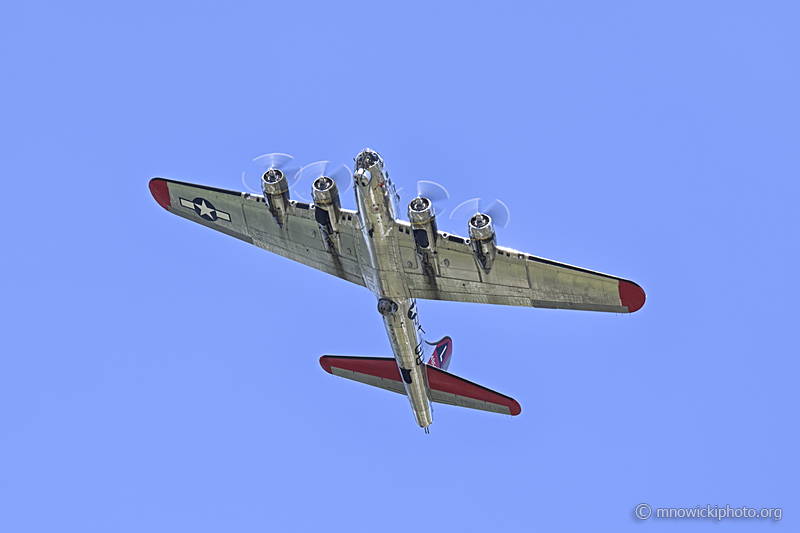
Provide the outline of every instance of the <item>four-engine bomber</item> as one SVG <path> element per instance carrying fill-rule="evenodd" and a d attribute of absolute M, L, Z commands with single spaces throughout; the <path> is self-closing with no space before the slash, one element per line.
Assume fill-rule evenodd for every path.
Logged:
<path fill-rule="evenodd" d="M 368 149 L 357 155 L 353 186 L 358 208 L 354 211 L 342 208 L 337 184 L 332 176 L 318 175 L 312 185 L 313 205 L 292 200 L 284 162 L 292 159 L 284 154 L 261 156 L 271 164 L 262 177 L 263 196 L 156 178 L 150 180 L 150 189 L 157 202 L 170 212 L 314 268 L 368 288 L 377 296 L 377 309 L 383 319 L 394 358 L 322 355 L 320 365 L 329 373 L 408 396 L 417 424 L 427 431 L 433 420 L 430 401 L 512 415 L 521 413 L 516 400 L 446 372 L 452 355 L 452 341 L 449 336 L 429 345 L 423 338 L 417 303 L 417 298 L 466 302 L 625 313 L 637 311 L 645 303 L 645 293 L 635 282 L 546 259 L 498 246 L 492 217 L 484 213 L 475 213 L 468 222 L 468 239 L 438 231 L 433 203 L 426 197 L 416 197 L 408 204 L 408 223 L 398 219 L 397 192 L 379 153 Z"/>

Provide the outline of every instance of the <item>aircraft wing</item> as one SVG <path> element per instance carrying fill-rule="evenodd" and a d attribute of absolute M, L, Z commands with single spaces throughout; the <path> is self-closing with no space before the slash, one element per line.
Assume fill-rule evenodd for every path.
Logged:
<path fill-rule="evenodd" d="M 356 239 L 361 238 L 361 232 L 355 228 L 358 220 L 353 211 L 342 210 L 345 219 L 339 225 L 340 233 L 341 253 L 332 253 L 327 250 L 311 205 L 300 202 L 291 202 L 287 215 L 287 221 L 284 228 L 278 226 L 262 196 L 163 179 L 154 177 L 149 184 L 151 192 L 158 203 L 172 213 L 290 259 L 362 286 L 364 282 L 356 258 Z"/>
<path fill-rule="evenodd" d="M 489 273 L 484 272 L 475 258 L 468 240 L 458 236 L 439 232 L 436 258 L 440 275 L 429 275 L 424 273 L 416 254 L 413 233 L 400 228 L 400 253 L 412 298 L 564 309 L 628 313 L 636 311 L 644 305 L 645 293 L 636 283 L 617 277 L 534 256 L 504 247 L 497 247 L 497 255 Z"/>

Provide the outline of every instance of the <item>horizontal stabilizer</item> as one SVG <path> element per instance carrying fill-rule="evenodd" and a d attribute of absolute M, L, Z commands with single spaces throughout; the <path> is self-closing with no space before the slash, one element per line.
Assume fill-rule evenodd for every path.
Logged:
<path fill-rule="evenodd" d="M 434 367 L 426 365 L 431 402 L 440 403 L 510 415 L 519 415 L 522 409 L 514 399 Z M 320 363 L 323 369 L 331 374 L 395 392 L 405 395 L 405 390 L 396 361 L 392 358 L 340 356 L 326 356 L 320 357 Z"/>
<path fill-rule="evenodd" d="M 521 413 L 521 407 L 514 399 L 435 367 L 428 366 L 428 383 L 430 391 L 430 398 L 432 402 L 440 403 L 516 416 Z"/>
<path fill-rule="evenodd" d="M 402 394 L 406 394 L 395 358 L 339 356 L 325 356 L 320 357 L 320 364 L 325 371 L 336 376 L 342 377 Z"/>

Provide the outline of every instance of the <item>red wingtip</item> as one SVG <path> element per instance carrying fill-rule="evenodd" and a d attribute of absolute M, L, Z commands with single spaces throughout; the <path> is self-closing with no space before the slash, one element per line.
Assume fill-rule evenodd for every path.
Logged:
<path fill-rule="evenodd" d="M 632 282 L 621 280 L 619 282 L 619 293 L 622 306 L 626 306 L 630 314 L 642 308 L 646 299 L 645 293 L 641 287 Z"/>
<path fill-rule="evenodd" d="M 332 373 L 331 368 L 331 364 L 329 360 L 326 356 L 321 356 L 319 361 L 321 366 L 326 372 L 331 373 Z"/>
<path fill-rule="evenodd" d="M 521 412 L 521 407 L 517 401 L 512 399 L 512 403 L 509 405 L 510 413 L 513 416 L 519 415 Z"/>
<path fill-rule="evenodd" d="M 167 183 L 165 180 L 158 178 L 152 178 L 149 183 L 149 188 L 154 198 L 164 209 L 168 209 L 171 205 L 171 202 Z"/>

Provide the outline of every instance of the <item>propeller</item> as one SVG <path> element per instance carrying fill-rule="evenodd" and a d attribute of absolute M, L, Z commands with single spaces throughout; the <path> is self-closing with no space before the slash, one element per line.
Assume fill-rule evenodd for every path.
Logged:
<path fill-rule="evenodd" d="M 295 184 L 299 178 L 300 165 L 295 162 L 293 157 L 287 154 L 279 153 L 269 153 L 255 158 L 253 161 L 263 167 L 264 170 L 275 169 L 281 170 L 286 177 L 290 189 Z M 242 172 L 242 179 L 243 185 L 251 192 L 261 194 L 261 190 L 256 191 L 249 186 L 245 179 L 246 172 Z"/>
<path fill-rule="evenodd" d="M 317 178 L 324 176 L 331 178 L 336 182 L 340 191 L 347 190 L 353 186 L 353 172 L 346 164 L 334 164 L 328 161 L 319 161 L 305 166 L 301 168 L 297 175 L 297 180 L 289 187 L 292 192 L 292 194 L 304 202 L 311 203 L 304 195 L 309 194 L 313 183 Z M 346 188 L 340 185 L 347 183 Z M 302 184 L 308 186 L 297 186 Z"/>
<path fill-rule="evenodd" d="M 422 180 L 417 182 L 417 197 L 421 197 L 428 198 L 434 205 L 437 216 L 441 216 L 446 211 L 440 208 L 439 204 L 451 197 L 445 187 L 435 182 Z M 397 194 L 400 195 L 403 188 L 397 189 Z"/>
<path fill-rule="evenodd" d="M 460 218 L 468 219 L 477 213 L 482 213 L 490 216 L 496 227 L 507 227 L 510 221 L 510 209 L 501 201 L 497 199 L 485 206 L 481 198 L 475 198 L 461 203 L 454 209 L 450 215 L 449 219 Z"/>
<path fill-rule="evenodd" d="M 448 191 L 440 184 L 430 181 L 421 180 L 417 182 L 417 189 L 418 197 L 425 197 L 435 203 L 443 201 L 450 198 Z"/>

